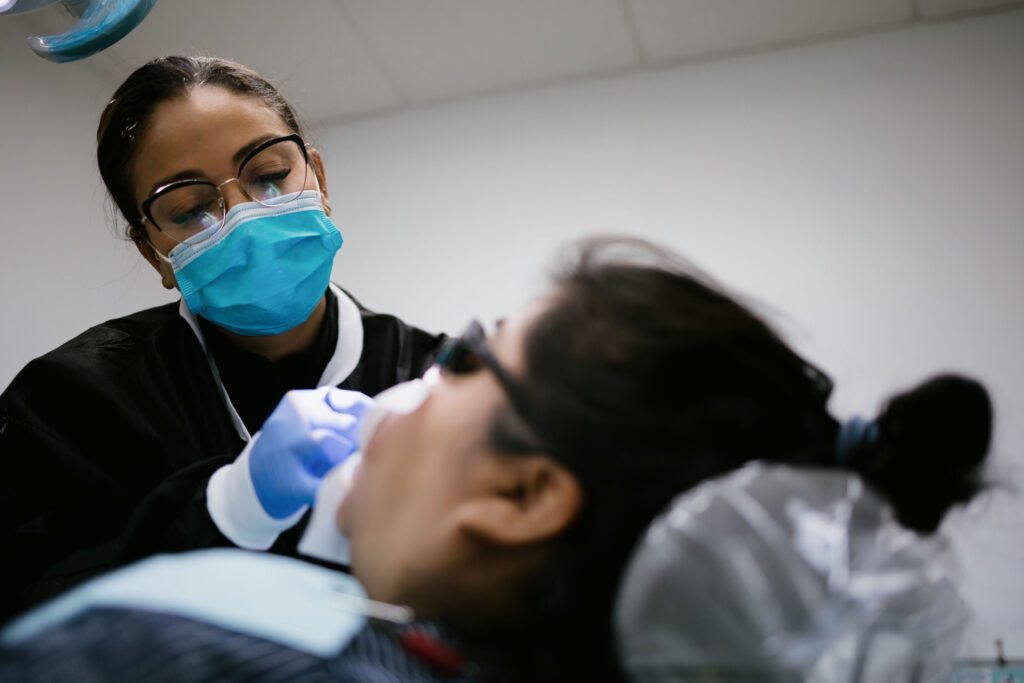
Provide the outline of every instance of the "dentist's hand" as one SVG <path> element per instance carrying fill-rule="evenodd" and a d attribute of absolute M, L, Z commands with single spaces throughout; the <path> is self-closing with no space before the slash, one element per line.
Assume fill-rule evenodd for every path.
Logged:
<path fill-rule="evenodd" d="M 255 437 L 249 453 L 249 470 L 258 501 L 272 518 L 283 519 L 314 502 L 317 490 L 325 474 L 352 454 L 358 447 L 358 436 L 362 420 L 374 401 L 362 393 L 326 387 L 320 389 L 290 391 L 283 398 Z"/>

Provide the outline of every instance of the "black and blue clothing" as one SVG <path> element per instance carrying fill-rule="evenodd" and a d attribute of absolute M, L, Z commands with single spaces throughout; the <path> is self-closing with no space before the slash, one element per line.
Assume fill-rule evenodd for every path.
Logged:
<path fill-rule="evenodd" d="M 352 577 L 290 558 L 230 549 L 219 549 L 154 557 L 90 582 L 15 621 L 0 634 L 0 682 L 79 683 L 129 681 L 196 683 L 231 681 L 249 682 L 420 683 L 466 681 L 471 669 L 461 661 L 457 643 L 448 630 L 424 621 L 399 624 L 367 620 L 359 610 L 363 592 Z"/>
<path fill-rule="evenodd" d="M 161 306 L 98 325 L 27 365 L 0 397 L 0 545 L 4 550 L 5 580 L 0 597 L 0 621 L 86 578 L 153 553 L 230 544 L 210 521 L 205 504 L 205 484 L 211 474 L 235 458 L 287 389 L 332 385 L 372 395 L 421 374 L 444 338 L 411 327 L 395 317 L 369 311 L 333 284 L 327 294 L 328 312 L 319 337 L 304 355 L 273 364 L 221 342 L 216 330 L 191 315 L 183 302 Z M 302 524 L 280 538 L 271 552 L 293 554 L 302 530 Z"/>

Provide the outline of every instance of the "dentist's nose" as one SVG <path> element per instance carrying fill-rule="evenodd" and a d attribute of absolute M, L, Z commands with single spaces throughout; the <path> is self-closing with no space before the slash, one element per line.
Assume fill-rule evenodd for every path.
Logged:
<path fill-rule="evenodd" d="M 237 178 L 233 178 L 226 181 L 219 186 L 221 192 L 225 203 L 225 211 L 228 211 L 236 205 L 242 203 L 251 201 L 251 199 L 245 195 L 241 188 L 241 184 Z"/>

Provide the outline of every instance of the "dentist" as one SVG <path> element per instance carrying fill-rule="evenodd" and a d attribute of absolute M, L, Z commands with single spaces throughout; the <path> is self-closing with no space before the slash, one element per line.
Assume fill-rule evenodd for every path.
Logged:
<path fill-rule="evenodd" d="M 330 281 L 333 260 L 344 239 L 333 220 L 321 154 L 306 141 L 294 109 L 268 81 L 242 65 L 211 57 L 167 57 L 153 60 L 131 74 L 106 105 L 98 129 L 98 163 L 105 184 L 127 225 L 126 233 L 166 287 L 180 291 L 182 300 L 102 323 L 28 364 L 0 397 L 0 453 L 5 471 L 0 488 L 0 544 L 4 548 L 6 581 L 0 595 L 0 620 L 97 573 L 155 552 L 230 544 L 211 521 L 206 502 L 207 483 L 214 472 L 235 460 L 289 390 L 322 388 L 322 407 L 342 435 L 358 418 L 362 398 L 335 388 L 372 395 L 420 375 L 443 339 L 410 326 L 393 316 L 371 312 Z M 348 453 L 335 437 L 318 442 L 319 456 L 333 462 Z M 293 555 L 301 529 L 278 539 L 272 551 Z M 278 504 L 270 513 L 296 512 L 293 503 Z M 272 471 L 253 469 L 254 476 L 273 477 Z"/>

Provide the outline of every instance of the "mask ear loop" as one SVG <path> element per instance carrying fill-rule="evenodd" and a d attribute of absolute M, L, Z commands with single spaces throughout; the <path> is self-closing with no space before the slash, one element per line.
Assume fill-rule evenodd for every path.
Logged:
<path fill-rule="evenodd" d="M 156 257 L 168 264 L 173 266 L 173 262 L 171 258 L 162 254 L 152 243 L 147 236 L 146 243 L 152 250 Z"/>
<path fill-rule="evenodd" d="M 171 259 L 160 252 L 158 248 L 153 243 L 143 226 L 148 221 L 144 217 L 139 221 L 139 225 L 136 229 L 142 233 L 142 241 L 152 252 L 157 258 L 173 266 Z"/>
<path fill-rule="evenodd" d="M 321 205 L 326 215 L 330 216 L 330 205 L 329 201 L 323 192 L 317 172 L 318 167 L 310 153 L 314 149 L 309 145 L 305 144 L 306 162 L 313 174 L 314 180 L 316 184 L 316 190 L 320 198 Z M 323 172 L 322 168 L 319 169 Z"/>
<path fill-rule="evenodd" d="M 151 222 L 146 215 L 141 215 L 138 220 L 139 226 L 136 228 L 141 231 L 144 237 L 144 242 L 152 251 L 155 256 L 166 263 L 173 266 L 173 262 L 169 257 L 162 254 L 150 238 L 144 226 L 146 222 Z M 156 227 L 154 222 L 154 228 Z"/>

